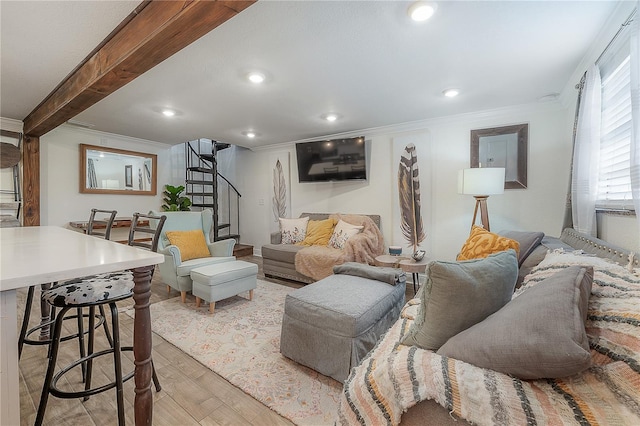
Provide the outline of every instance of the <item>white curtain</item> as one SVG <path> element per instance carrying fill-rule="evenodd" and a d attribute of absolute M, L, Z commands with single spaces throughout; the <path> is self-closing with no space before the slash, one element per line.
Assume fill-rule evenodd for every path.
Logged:
<path fill-rule="evenodd" d="M 636 215 L 639 225 L 640 223 L 640 21 L 640 17 L 638 14 L 640 2 L 638 0 L 636 8 L 636 14 L 631 24 L 630 47 L 630 78 L 631 94 L 632 116 L 631 130 L 630 153 L 630 174 L 632 193 Z"/>
<path fill-rule="evenodd" d="M 589 235 L 596 236 L 596 214 L 595 207 L 597 195 L 598 175 L 598 165 L 600 146 L 601 112 L 601 82 L 599 68 L 594 64 L 587 69 L 582 98 L 579 109 L 573 160 L 572 185 L 572 212 L 574 224 L 574 228 L 578 231 Z"/>

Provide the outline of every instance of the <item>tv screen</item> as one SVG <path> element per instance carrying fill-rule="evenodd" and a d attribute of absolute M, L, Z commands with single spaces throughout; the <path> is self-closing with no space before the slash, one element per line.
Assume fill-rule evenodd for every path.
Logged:
<path fill-rule="evenodd" d="M 297 143 L 296 148 L 299 182 L 322 182 L 333 181 L 366 180 L 367 174 L 365 148 L 365 141 L 364 136 L 353 138 Z"/>

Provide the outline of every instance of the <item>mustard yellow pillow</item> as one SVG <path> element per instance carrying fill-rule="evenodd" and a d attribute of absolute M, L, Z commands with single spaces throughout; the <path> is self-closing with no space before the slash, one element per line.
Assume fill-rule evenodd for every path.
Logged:
<path fill-rule="evenodd" d="M 490 232 L 479 226 L 473 226 L 471 233 L 461 249 L 457 257 L 457 261 L 485 258 L 491 254 L 503 251 L 511 248 L 515 250 L 517 255 L 519 254 L 519 242 Z"/>
<path fill-rule="evenodd" d="M 312 220 L 308 221 L 305 239 L 301 242 L 297 243 L 297 245 L 309 246 L 316 245 L 327 246 L 333 232 L 336 223 L 335 219 L 330 218 L 323 220 Z"/>
<path fill-rule="evenodd" d="M 185 261 L 198 258 L 210 257 L 210 253 L 202 230 L 191 230 L 187 231 L 167 231 L 166 236 L 171 244 L 177 246 L 180 251 L 182 261 Z"/>

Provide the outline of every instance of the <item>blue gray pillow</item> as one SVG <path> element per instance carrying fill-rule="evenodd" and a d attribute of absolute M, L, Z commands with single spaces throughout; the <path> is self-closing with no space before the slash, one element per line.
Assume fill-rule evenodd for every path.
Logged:
<path fill-rule="evenodd" d="M 520 267 L 526 259 L 541 242 L 545 235 L 543 232 L 538 232 L 516 231 L 507 230 L 498 232 L 498 235 L 518 241 L 519 245 L 518 266 Z"/>
<path fill-rule="evenodd" d="M 593 267 L 571 266 L 551 276 L 525 291 L 488 318 L 451 338 L 438 350 L 438 354 L 460 360 L 477 366 L 512 375 L 521 379 L 558 378 L 577 374 L 591 365 L 590 350 L 585 328 L 589 297 L 593 279 Z"/>
<path fill-rule="evenodd" d="M 511 300 L 518 273 L 518 265 L 516 253 L 512 248 L 505 251 L 493 254 L 485 258 L 458 262 L 434 261 L 429 264 L 426 271 L 427 279 L 419 293 L 421 304 L 415 321 L 401 343 L 431 350 L 437 350 L 450 338 L 479 322 L 500 309 Z"/>

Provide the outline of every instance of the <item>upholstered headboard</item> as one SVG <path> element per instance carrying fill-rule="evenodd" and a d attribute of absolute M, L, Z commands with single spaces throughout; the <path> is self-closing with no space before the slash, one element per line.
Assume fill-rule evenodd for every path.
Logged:
<path fill-rule="evenodd" d="M 599 257 L 610 259 L 623 266 L 627 266 L 630 258 L 631 252 L 625 249 L 611 244 L 603 240 L 584 234 L 578 232 L 570 227 L 563 230 L 560 239 L 576 249 L 582 250 L 587 253 L 593 254 Z M 634 267 L 640 266 L 639 253 L 634 258 L 633 263 Z"/>

